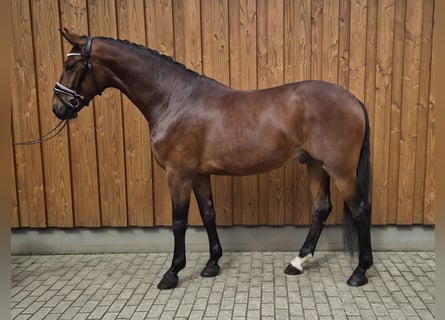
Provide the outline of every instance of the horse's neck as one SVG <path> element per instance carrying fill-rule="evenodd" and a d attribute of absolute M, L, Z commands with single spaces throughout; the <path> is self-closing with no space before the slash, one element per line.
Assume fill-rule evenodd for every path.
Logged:
<path fill-rule="evenodd" d="M 177 90 L 182 86 L 190 85 L 190 80 L 186 74 L 181 74 L 181 70 L 177 70 L 175 65 L 167 61 L 163 61 L 155 56 L 143 55 L 137 53 L 137 48 L 132 48 L 126 45 L 117 43 L 119 44 L 110 47 L 109 52 L 104 61 L 109 72 L 109 86 L 119 89 L 122 92 L 135 104 L 150 123 L 156 121 L 158 114 L 173 92 Z"/>

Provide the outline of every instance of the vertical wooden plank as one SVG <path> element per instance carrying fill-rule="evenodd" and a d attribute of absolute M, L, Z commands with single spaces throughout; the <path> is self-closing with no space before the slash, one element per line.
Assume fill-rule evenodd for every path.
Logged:
<path fill-rule="evenodd" d="M 321 80 L 322 69 L 322 55 L 323 21 L 323 0 L 313 0 L 311 10 L 311 61 L 311 79 L 317 80 Z"/>
<path fill-rule="evenodd" d="M 297 1 L 293 0 L 286 0 L 284 4 L 284 10 L 285 54 L 285 72 L 284 76 L 285 82 L 293 82 L 306 80 L 310 78 L 311 65 L 310 61 L 311 53 L 311 0 L 301 0 Z"/>
<path fill-rule="evenodd" d="M 443 41 L 440 35 L 444 32 L 439 32 L 433 29 L 432 32 L 433 33 L 430 71 L 430 88 L 428 104 L 428 121 L 427 138 L 425 178 L 425 184 L 424 217 L 423 224 L 435 224 L 436 208 L 436 181 L 435 170 L 439 162 L 436 151 L 436 106 L 434 97 L 439 96 L 438 88 L 441 88 L 441 84 L 436 80 L 439 79 L 438 74 L 443 71 L 435 67 L 438 60 L 443 58 L 438 56 L 437 46 L 439 41 Z M 433 17 L 430 19 L 433 21 L 438 18 L 438 11 L 433 11 Z"/>
<path fill-rule="evenodd" d="M 399 176 L 400 144 L 400 136 L 401 118 L 400 118 L 402 103 L 403 62 L 404 52 L 404 38 L 405 24 L 406 0 L 395 1 L 394 18 L 394 30 L 392 71 L 392 87 L 390 125 L 390 151 L 389 159 L 388 196 L 388 205 L 386 223 L 393 224 L 397 223 L 398 200 Z"/>
<path fill-rule="evenodd" d="M 213 2 L 201 1 L 201 13 L 202 19 L 201 24 L 206 26 L 202 30 L 202 50 L 203 72 L 206 75 L 228 86 L 230 77 L 229 72 L 229 52 L 228 29 L 228 5 L 227 0 L 216 0 Z"/>
<path fill-rule="evenodd" d="M 12 105 L 12 126 L 14 141 L 28 141 L 40 136 L 39 118 L 37 104 L 37 95 L 36 72 L 34 66 L 33 40 L 29 2 L 25 0 L 12 2 L 13 26 L 13 38 L 12 51 L 13 55 L 11 77 Z M 43 187 L 43 179 L 41 145 L 32 145 L 30 146 L 18 146 L 14 147 L 17 191 L 17 198 L 19 209 L 20 227 L 46 227 L 45 199 Z"/>
<path fill-rule="evenodd" d="M 284 1 L 257 1 L 258 23 L 257 33 L 258 39 L 258 86 L 260 89 L 283 84 L 284 76 L 284 34 L 283 30 L 284 12 Z M 284 169 L 280 168 L 259 176 L 259 181 L 260 193 L 259 223 L 273 225 L 284 223 L 284 212 L 285 208 L 284 197 L 285 180 L 284 179 Z M 267 199 L 267 205 L 260 200 L 263 198 Z"/>
<path fill-rule="evenodd" d="M 78 227 L 97 227 L 101 226 L 100 215 L 99 183 L 98 179 L 97 152 L 95 133 L 94 107 L 84 108 L 79 114 L 77 119 L 70 121 L 69 126 L 70 162 L 71 166 L 72 192 L 74 212 L 74 224 Z M 72 32 L 76 32 L 80 34 L 88 34 L 88 26 L 87 7 L 86 0 L 60 1 L 60 12 L 61 24 L 64 28 L 68 28 Z M 73 46 L 63 39 L 63 60 Z"/>
<path fill-rule="evenodd" d="M 386 224 L 386 220 L 388 204 L 388 185 L 390 144 L 389 143 L 390 136 L 391 92 L 392 68 L 393 56 L 392 58 L 393 42 L 394 14 L 394 4 L 393 0 L 386 0 L 378 2 L 377 17 L 377 39 L 378 47 L 376 59 L 375 105 L 375 109 L 373 121 L 374 125 L 373 136 L 372 162 L 374 167 L 379 169 L 373 172 L 372 194 L 373 204 L 373 210 L 376 214 L 372 215 L 374 224 Z"/>
<path fill-rule="evenodd" d="M 228 4 L 227 0 L 216 0 L 214 1 L 201 1 L 201 24 L 205 26 L 202 30 L 202 46 L 203 68 L 203 73 L 208 76 L 226 85 L 229 85 L 230 79 L 228 25 Z M 232 178 L 228 176 L 216 176 L 212 178 L 214 202 L 215 210 L 217 214 L 217 223 L 220 225 L 232 225 Z"/>
<path fill-rule="evenodd" d="M 158 50 L 159 52 L 170 56 L 174 56 L 174 42 L 173 19 L 173 7 L 172 0 L 151 0 L 146 2 L 146 25 L 147 43 L 148 47 Z M 152 166 L 153 171 L 154 222 L 157 225 L 167 225 L 171 224 L 171 212 L 172 212 L 170 195 L 167 178 L 164 171 L 153 158 Z"/>
<path fill-rule="evenodd" d="M 244 90 L 257 88 L 257 70 L 256 47 L 256 0 L 237 0 L 229 2 L 229 34 L 230 46 L 230 83 L 231 87 Z M 233 177 L 233 207 L 232 224 L 255 225 L 258 223 L 258 175 L 243 177 Z"/>
<path fill-rule="evenodd" d="M 322 41 L 323 39 L 322 48 L 322 65 L 321 76 L 323 80 L 333 83 L 337 83 L 338 77 L 338 51 L 339 33 L 338 35 L 339 27 L 339 2 L 332 0 L 324 0 L 323 4 L 322 33 L 323 31 Z"/>
<path fill-rule="evenodd" d="M 405 48 L 403 74 L 403 86 L 402 101 L 401 124 L 400 159 L 399 170 L 399 196 L 397 224 L 411 224 L 413 220 L 414 180 L 417 140 L 418 99 L 419 95 L 418 87 L 419 83 L 421 44 L 422 10 L 421 4 L 417 1 L 408 0 L 406 8 L 405 37 Z"/>
<path fill-rule="evenodd" d="M 147 43 L 148 47 L 158 50 L 160 53 L 172 56 L 174 55 L 173 22 L 173 7 L 172 0 L 147 0 L 145 4 L 146 27 Z"/>
<path fill-rule="evenodd" d="M 151 162 L 152 158 L 150 146 L 148 122 L 140 112 L 126 96 L 122 95 L 124 134 L 125 158 L 127 201 L 127 207 L 128 225 L 133 226 L 153 226 L 153 221 L 152 166 Z M 139 0 L 129 1 L 117 0 L 118 37 L 122 39 L 127 39 L 135 43 L 145 45 L 145 33 L 144 0 Z"/>
<path fill-rule="evenodd" d="M 175 46 L 175 58 L 180 62 L 185 64 L 189 68 L 199 73 L 202 73 L 201 27 L 200 10 L 200 0 L 193 0 L 188 2 L 184 2 L 179 0 L 174 0 L 173 2 Z"/>
<path fill-rule="evenodd" d="M 184 64 L 189 68 L 199 73 L 202 73 L 202 58 L 201 19 L 200 14 L 201 10 L 200 1 L 196 0 L 186 2 L 178 0 L 173 0 L 173 7 L 174 30 L 175 52 L 175 58 L 180 62 Z M 202 224 L 197 204 L 194 196 L 192 196 L 190 206 L 189 221 L 191 225 L 200 225 Z M 218 212 L 216 212 L 217 218 L 218 220 Z"/>
<path fill-rule="evenodd" d="M 11 156 L 11 173 L 12 177 L 11 181 L 12 181 L 10 189 L 11 191 L 11 228 L 16 228 L 20 227 L 19 212 L 17 197 L 16 175 L 15 168 L 15 160 L 13 155 L 13 151 L 12 149 Z"/>
<path fill-rule="evenodd" d="M 59 9 L 57 0 L 47 1 L 37 0 L 31 2 L 35 54 L 35 59 L 37 74 L 38 100 L 40 108 L 41 133 L 46 133 L 56 126 L 59 121 L 51 111 L 51 104 L 54 85 L 60 77 L 62 66 L 62 58 L 61 42 L 59 32 Z M 73 215 L 69 153 L 67 131 L 65 130 L 54 139 L 42 144 L 45 185 L 46 209 L 48 226 L 59 227 L 72 227 L 74 223 Z"/>
<path fill-rule="evenodd" d="M 351 27 L 350 34 L 349 80 L 349 91 L 359 99 L 364 102 L 365 98 L 364 90 L 365 86 L 366 58 L 366 36 L 367 14 L 367 0 L 361 0 L 357 1 L 352 1 L 350 9 L 350 23 Z"/>
<path fill-rule="evenodd" d="M 310 32 L 311 28 L 311 4 L 310 0 L 297 1 L 287 0 L 284 3 L 284 55 L 284 82 L 288 83 L 310 79 L 311 36 Z M 306 166 L 297 163 L 285 166 L 285 216 L 284 223 L 302 225 L 309 224 L 311 213 L 311 208 L 308 177 Z"/>
<path fill-rule="evenodd" d="M 338 76 L 339 58 L 338 53 L 339 33 L 339 5 L 338 1 L 328 0 L 324 0 L 322 14 L 322 40 L 321 51 L 322 55 L 321 62 L 321 79 L 333 83 L 338 83 Z M 333 181 L 331 181 L 331 199 L 333 210 L 326 222 L 328 224 L 335 224 L 337 220 L 342 218 L 343 214 L 343 205 L 344 201 L 338 192 Z"/>
<path fill-rule="evenodd" d="M 122 107 L 120 99 L 120 93 L 116 90 L 110 89 L 104 91 L 102 95 L 95 98 L 95 113 L 97 148 L 97 153 L 99 172 L 99 179 L 101 206 L 101 217 L 103 226 L 127 226 L 127 216 L 124 156 L 122 117 Z M 91 36 L 98 35 L 116 38 L 117 34 L 115 2 L 88 1 L 89 24 Z"/>
<path fill-rule="evenodd" d="M 230 80 L 234 87 L 243 90 L 253 90 L 257 89 L 257 71 L 256 67 L 257 63 L 256 46 L 257 34 L 256 25 L 257 19 L 256 0 L 236 0 L 233 2 L 229 2 L 230 41 L 230 61 L 231 65 Z"/>
<path fill-rule="evenodd" d="M 419 110 L 417 124 L 417 143 L 416 164 L 414 176 L 414 189 L 413 212 L 413 223 L 420 224 L 424 222 L 425 187 L 426 171 L 427 162 L 432 160 L 427 158 L 428 134 L 429 126 L 428 121 L 430 82 L 430 72 L 426 71 L 431 70 L 432 40 L 433 13 L 434 11 L 434 1 L 430 0 L 423 0 L 423 6 L 422 29 L 421 42 L 420 71 L 419 80 Z"/>
<path fill-rule="evenodd" d="M 348 89 L 349 87 L 349 67 L 350 45 L 351 18 L 351 1 L 340 1 L 339 10 L 339 53 L 338 80 L 338 84 Z"/>

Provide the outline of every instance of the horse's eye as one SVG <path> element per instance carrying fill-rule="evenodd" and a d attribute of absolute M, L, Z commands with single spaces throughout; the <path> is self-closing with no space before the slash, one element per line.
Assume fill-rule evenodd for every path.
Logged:
<path fill-rule="evenodd" d="M 74 70 L 75 64 L 66 64 L 65 67 L 65 71 L 69 72 Z"/>

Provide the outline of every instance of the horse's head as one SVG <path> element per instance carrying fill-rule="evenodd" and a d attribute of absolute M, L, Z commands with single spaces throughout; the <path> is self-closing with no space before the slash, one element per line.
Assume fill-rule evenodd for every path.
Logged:
<path fill-rule="evenodd" d="M 88 105 L 91 99 L 96 95 L 101 93 L 103 89 L 99 84 L 91 62 L 93 59 L 91 58 L 93 38 L 85 36 L 81 36 L 70 32 L 66 29 L 60 31 L 63 36 L 73 47 L 65 60 L 62 74 L 60 80 L 56 84 L 54 89 L 53 104 L 53 111 L 59 119 L 68 119 L 75 118 L 77 114 L 83 107 Z"/>

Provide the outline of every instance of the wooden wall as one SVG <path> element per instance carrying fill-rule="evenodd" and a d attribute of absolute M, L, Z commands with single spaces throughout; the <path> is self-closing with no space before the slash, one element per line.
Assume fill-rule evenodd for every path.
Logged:
<path fill-rule="evenodd" d="M 123 38 L 146 45 L 172 57 L 193 69 L 232 87 L 242 89 L 263 88 L 306 79 L 321 79 L 339 84 L 347 88 L 367 105 L 371 122 L 373 175 L 372 192 L 373 224 L 434 224 L 435 202 L 434 177 L 432 162 L 435 144 L 434 93 L 430 92 L 434 0 L 273 0 L 131 0 L 102 1 L 96 0 L 17 0 L 12 2 L 14 31 L 12 61 L 12 128 L 14 142 L 34 139 L 54 127 L 58 122 L 51 110 L 52 90 L 61 73 L 64 57 L 70 48 L 57 32 L 60 26 L 84 34 Z M 154 226 L 171 224 L 170 201 L 165 175 L 152 158 L 149 143 L 147 123 L 128 99 L 111 88 L 81 112 L 57 138 L 40 145 L 13 147 L 13 185 L 11 189 L 12 227 L 47 227 Z M 260 176 L 242 177 L 212 177 L 218 225 L 307 225 L 311 220 L 306 169 L 296 163 Z M 329 219 L 330 224 L 342 223 L 342 200 L 333 190 L 334 211 Z M 200 224 L 196 203 L 192 200 L 190 221 L 192 225 Z"/>

